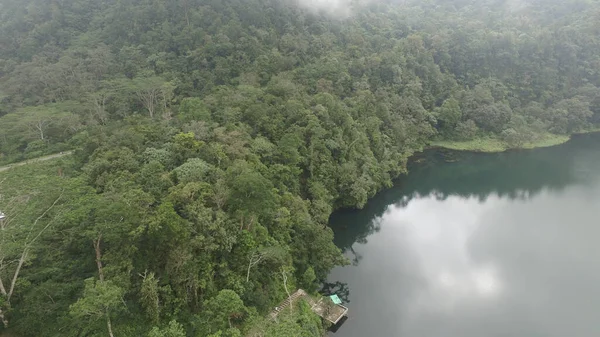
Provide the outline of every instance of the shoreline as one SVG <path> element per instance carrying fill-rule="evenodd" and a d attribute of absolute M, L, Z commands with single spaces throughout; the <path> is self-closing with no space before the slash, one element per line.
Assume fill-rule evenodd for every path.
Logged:
<path fill-rule="evenodd" d="M 505 142 L 500 139 L 491 137 L 479 138 L 467 141 L 457 141 L 445 140 L 431 141 L 429 145 L 425 149 L 443 149 L 457 151 L 481 153 L 499 153 L 511 150 L 530 150 L 540 148 L 544 148 L 556 146 L 566 143 L 571 140 L 574 136 L 596 133 L 600 133 L 600 128 L 588 130 L 574 133 L 570 135 L 563 135 L 547 134 L 533 142 L 526 143 L 519 147 L 511 147 Z"/>

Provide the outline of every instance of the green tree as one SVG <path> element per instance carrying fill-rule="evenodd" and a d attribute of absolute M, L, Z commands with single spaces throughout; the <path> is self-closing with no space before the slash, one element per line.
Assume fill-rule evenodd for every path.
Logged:
<path fill-rule="evenodd" d="M 206 336 L 221 331 L 221 333 L 226 332 L 230 329 L 234 329 L 238 324 L 242 322 L 247 313 L 247 310 L 239 296 L 234 291 L 225 289 L 220 291 L 217 296 L 205 303 L 205 310 L 200 319 L 201 321 L 199 328 Z M 230 336 L 232 332 L 230 331 L 226 335 Z"/>
<path fill-rule="evenodd" d="M 148 335 L 148 337 L 186 337 L 186 333 L 182 325 L 176 321 L 172 319 L 167 326 L 161 329 L 157 327 L 153 328 Z"/>
<path fill-rule="evenodd" d="M 443 131 L 451 136 L 457 125 L 461 121 L 462 113 L 458 100 L 452 98 L 448 98 L 439 109 L 437 113 L 438 117 L 437 118 L 439 122 L 440 127 Z"/>
<path fill-rule="evenodd" d="M 241 228 L 250 228 L 255 221 L 259 220 L 258 217 L 264 217 L 274 210 L 277 200 L 277 195 L 274 193 L 272 183 L 261 174 L 250 167 L 245 163 L 239 162 L 230 168 L 227 173 L 230 181 L 229 190 L 229 207 L 238 214 Z"/>
<path fill-rule="evenodd" d="M 110 337 L 114 336 L 111 320 L 125 309 L 123 301 L 124 290 L 109 281 L 104 281 L 91 278 L 85 281 L 85 289 L 83 295 L 77 302 L 70 306 L 70 313 L 75 319 L 84 324 L 81 328 L 87 332 L 95 331 L 99 325 L 106 324 L 107 333 Z"/>
<path fill-rule="evenodd" d="M 179 112 L 178 116 L 181 121 L 185 122 L 189 122 L 198 120 L 205 121 L 210 121 L 211 117 L 208 108 L 201 99 L 197 98 L 185 98 L 181 103 L 179 108 Z"/>

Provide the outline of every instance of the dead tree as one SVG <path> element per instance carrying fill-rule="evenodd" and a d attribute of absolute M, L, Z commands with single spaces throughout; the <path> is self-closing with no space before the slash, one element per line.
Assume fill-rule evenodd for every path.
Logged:
<path fill-rule="evenodd" d="M 11 261 L 7 261 L 5 241 L 6 241 L 4 234 L 18 217 L 18 210 L 15 206 L 13 214 L 7 214 L 7 219 L 0 221 L 0 231 L 2 234 L 0 241 L 0 271 L 7 269 L 11 264 L 16 264 L 7 290 L 4 280 L 0 274 L 0 293 L 4 298 L 7 307 L 10 307 L 10 302 L 15 290 L 16 285 L 19 279 L 22 268 L 30 254 L 31 250 L 36 242 L 47 229 L 51 227 L 55 220 L 55 217 L 51 218 L 45 226 L 38 230 L 36 230 L 38 224 L 58 203 L 62 197 L 62 192 L 47 209 L 45 209 L 35 220 L 29 229 L 19 248 L 20 252 L 17 259 Z M 0 319 L 5 327 L 8 327 L 9 322 L 4 312 L 3 308 L 0 307 Z M 16 204 L 20 204 L 18 201 Z"/>
<path fill-rule="evenodd" d="M 247 270 L 247 275 L 246 282 L 249 282 L 250 271 L 252 267 L 253 267 L 258 264 L 262 261 L 267 257 L 268 253 L 267 251 L 255 251 L 249 258 L 249 262 Z"/>
<path fill-rule="evenodd" d="M 97 239 L 93 240 L 93 244 L 95 252 L 97 268 L 100 282 L 104 282 L 104 276 L 102 262 L 101 260 L 102 258 L 101 246 L 102 234 L 99 234 Z M 112 329 L 112 325 L 109 313 L 106 311 L 106 320 L 108 332 L 110 337 L 114 337 Z"/>

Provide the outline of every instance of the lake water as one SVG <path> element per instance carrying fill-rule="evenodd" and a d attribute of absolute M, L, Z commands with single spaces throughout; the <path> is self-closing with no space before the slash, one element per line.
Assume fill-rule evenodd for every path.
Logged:
<path fill-rule="evenodd" d="M 600 337 L 600 134 L 578 136 L 567 144 L 551 148 L 495 154 L 482 154 L 430 151 L 421 155 L 411 167 L 411 173 L 392 188 L 379 194 L 363 210 L 338 212 L 331 218 L 336 242 L 353 264 L 333 269 L 325 288 L 339 295 L 350 309 L 348 320 L 331 336 L 342 337 L 577 337 Z"/>

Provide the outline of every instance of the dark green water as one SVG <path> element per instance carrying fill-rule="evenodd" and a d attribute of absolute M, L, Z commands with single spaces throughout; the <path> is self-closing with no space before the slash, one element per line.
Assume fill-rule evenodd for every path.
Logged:
<path fill-rule="evenodd" d="M 363 210 L 339 212 L 332 217 L 336 243 L 352 261 L 353 265 L 332 270 L 327 287 L 344 299 L 350 309 L 349 318 L 333 336 L 346 337 L 501 337 L 600 337 L 600 134 L 578 137 L 566 144 L 552 148 L 497 154 L 478 154 L 431 151 L 422 155 L 422 163 L 413 164 L 409 175 L 399 181 L 395 187 L 378 195 Z"/>

